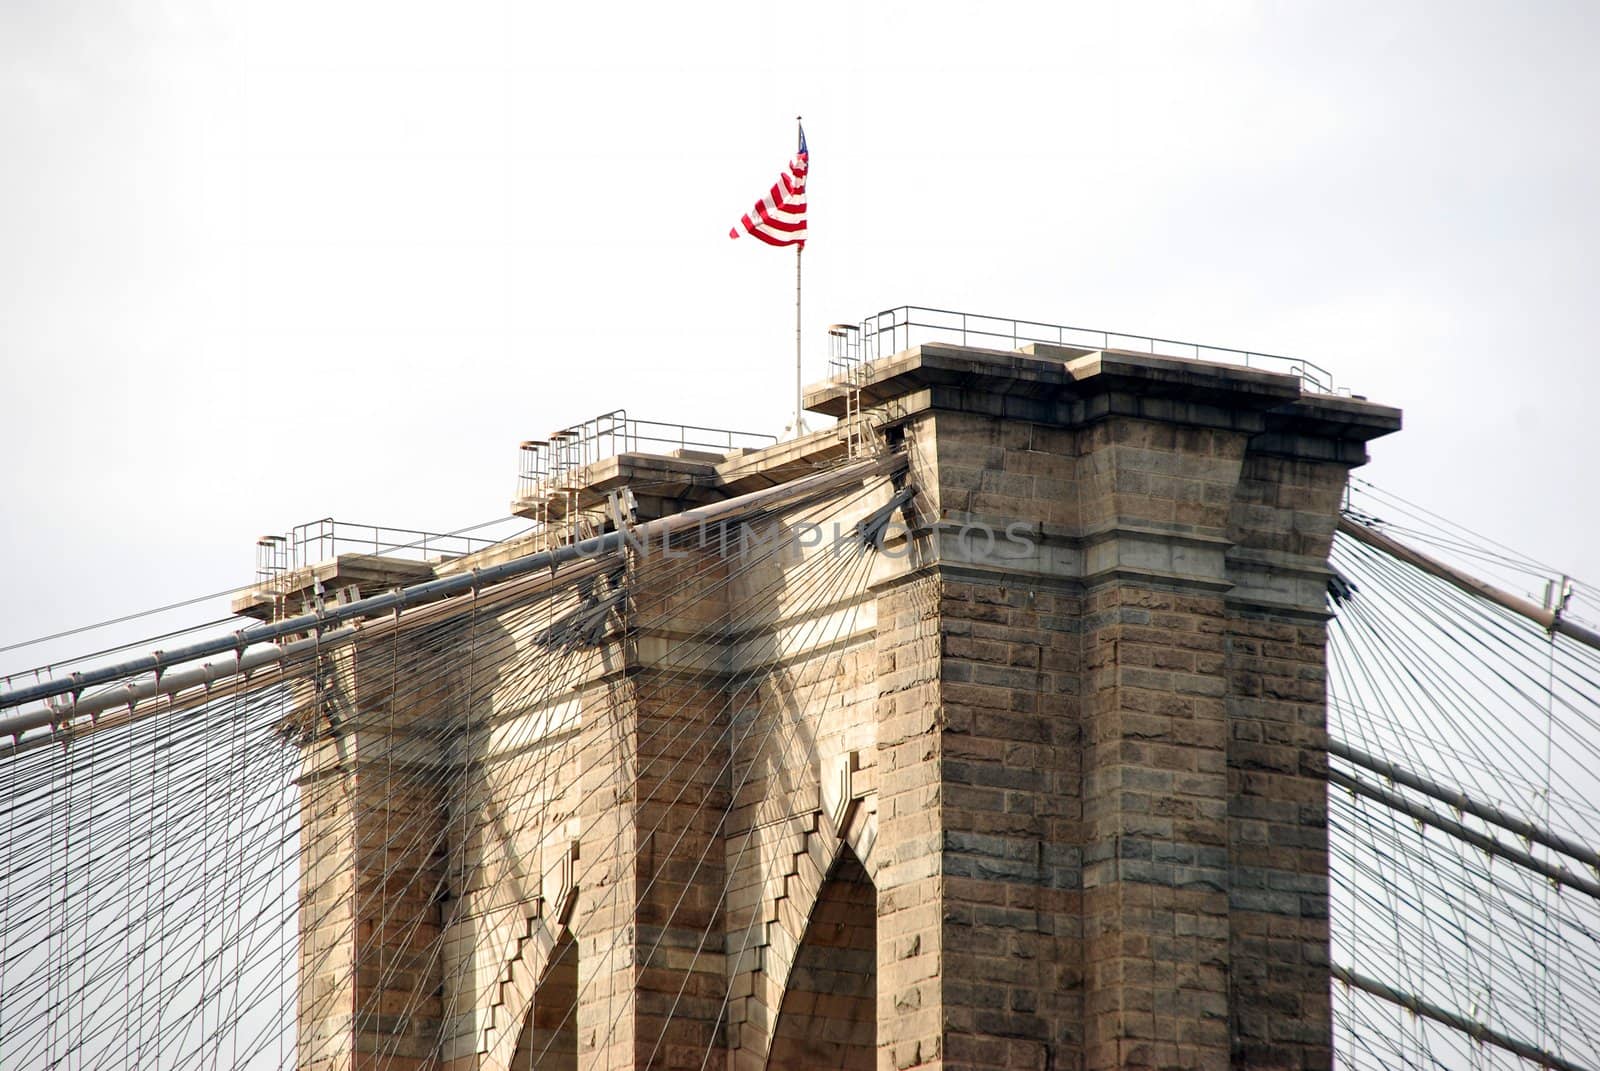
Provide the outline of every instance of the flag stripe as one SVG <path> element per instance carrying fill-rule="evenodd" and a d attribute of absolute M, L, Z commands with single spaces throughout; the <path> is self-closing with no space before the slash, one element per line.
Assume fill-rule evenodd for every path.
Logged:
<path fill-rule="evenodd" d="M 804 245 L 805 238 L 782 237 L 769 233 L 751 220 L 747 215 L 742 221 L 745 230 L 752 236 L 769 245 L 776 246 Z M 737 228 L 729 232 L 731 237 L 738 238 Z"/>
<path fill-rule="evenodd" d="M 803 185 L 796 191 L 787 190 L 778 185 L 774 185 L 768 194 L 766 199 L 775 203 L 782 207 L 803 211 L 806 199 Z"/>
<path fill-rule="evenodd" d="M 774 212 L 769 209 L 767 202 L 760 202 L 755 207 L 756 213 L 760 216 L 762 223 L 773 229 L 793 233 L 799 233 L 804 232 L 806 224 L 803 216 L 793 217 L 783 213 Z"/>
<path fill-rule="evenodd" d="M 806 177 L 809 167 L 808 153 L 802 147 L 764 197 L 757 201 L 751 213 L 741 217 L 740 224 L 729 231 L 730 238 L 739 238 L 741 230 L 767 244 L 776 246 L 805 245 L 807 227 Z"/>

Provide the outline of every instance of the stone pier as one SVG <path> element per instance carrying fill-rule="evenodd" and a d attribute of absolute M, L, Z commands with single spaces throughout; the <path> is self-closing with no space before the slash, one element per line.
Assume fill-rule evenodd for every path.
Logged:
<path fill-rule="evenodd" d="M 1034 346 L 1014 353 L 928 344 L 871 365 L 857 387 L 870 451 L 905 461 L 892 475 L 770 511 L 763 523 L 849 528 L 908 488 L 883 547 L 830 567 L 826 542 L 742 564 L 714 545 L 547 576 L 514 600 L 486 593 L 412 709 L 400 709 L 392 665 L 438 657 L 388 645 L 331 666 L 315 718 L 303 714 L 307 869 L 302 875 L 302 1067 L 472 1068 L 1224 1069 L 1324 1069 L 1331 1063 L 1324 676 L 1327 558 L 1347 471 L 1365 462 L 1367 441 L 1399 429 L 1399 412 L 1363 400 L 1305 393 L 1292 375 L 1143 354 Z M 833 429 L 759 452 L 617 456 L 587 467 L 562 492 L 563 509 L 603 508 L 607 493 L 629 488 L 648 519 L 786 484 L 842 461 L 845 438 Z M 855 409 L 842 384 L 808 391 L 809 408 L 834 416 Z M 517 551 L 504 547 L 436 569 L 466 570 Z M 347 713 L 341 730 L 326 720 L 333 697 Z"/>

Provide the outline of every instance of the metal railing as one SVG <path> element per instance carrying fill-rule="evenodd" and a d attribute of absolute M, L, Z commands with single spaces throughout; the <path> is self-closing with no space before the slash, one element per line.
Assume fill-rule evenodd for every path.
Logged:
<path fill-rule="evenodd" d="M 326 517 L 295 526 L 286 536 L 270 535 L 261 537 L 256 543 L 256 576 L 258 584 L 270 584 L 306 567 L 331 560 L 345 553 L 369 554 L 409 560 L 435 562 L 460 557 L 494 545 L 498 540 L 460 535 L 345 522 Z"/>
<path fill-rule="evenodd" d="M 620 409 L 551 433 L 547 439 L 524 441 L 520 447 L 517 499 L 526 500 L 559 484 L 568 474 L 604 459 L 624 453 L 637 452 L 663 454 L 674 450 L 726 454 L 740 448 L 762 448 L 776 443 L 776 435 L 635 419 Z"/>
<path fill-rule="evenodd" d="M 857 360 L 872 361 L 904 351 L 924 342 L 940 342 L 1014 349 L 1031 342 L 1099 350 L 1122 349 L 1158 355 L 1235 364 L 1298 376 L 1308 391 L 1329 394 L 1337 393 L 1331 372 L 1314 363 L 1294 357 L 1131 334 L 913 306 L 899 306 L 862 319 L 857 340 L 853 340 Z"/>
<path fill-rule="evenodd" d="M 288 571 L 288 541 L 285 536 L 275 535 L 266 535 L 257 540 L 256 547 L 256 564 L 255 575 L 257 584 L 264 584 L 276 581 Z"/>

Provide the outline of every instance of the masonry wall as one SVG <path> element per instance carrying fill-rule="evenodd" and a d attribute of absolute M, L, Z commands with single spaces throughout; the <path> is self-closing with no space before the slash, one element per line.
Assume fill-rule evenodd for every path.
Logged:
<path fill-rule="evenodd" d="M 529 1015 L 530 1004 L 560 942 L 567 938 L 582 768 L 578 761 L 582 696 L 601 670 L 599 653 L 588 650 L 573 654 L 540 639 L 551 624 L 580 603 L 569 592 L 481 615 L 473 633 L 470 713 L 458 719 L 449 733 L 450 784 L 445 831 L 450 866 L 443 946 L 439 950 L 445 1018 L 439 1046 L 443 1068 L 508 1068 Z"/>
<path fill-rule="evenodd" d="M 823 538 L 630 555 L 627 568 L 485 613 L 469 633 L 473 680 L 437 684 L 455 705 L 418 701 L 416 719 L 456 718 L 445 777 L 416 766 L 419 795 L 393 794 L 385 804 L 446 847 L 407 863 L 443 894 L 394 904 L 405 924 L 364 945 L 332 936 L 370 881 L 359 863 L 381 810 L 335 777 L 306 780 L 307 828 L 321 853 L 302 916 L 341 920 L 309 928 L 303 985 L 333 1010 L 301 1028 L 331 1069 L 367 1044 L 342 980 L 415 954 L 418 969 L 374 999 L 403 1016 L 370 1021 L 387 1049 L 413 1037 L 416 1067 L 504 1068 L 537 1054 L 599 1069 L 806 1066 L 809 1060 L 884 1068 L 1324 1068 L 1330 1060 L 1323 633 L 1326 557 L 1346 472 L 1399 416 L 1366 403 L 1304 398 L 1289 377 L 1149 357 L 1060 351 L 1008 354 L 925 346 L 878 369 L 868 394 L 877 449 L 907 457 L 904 471 L 764 519 L 783 528 L 816 522 Z M 833 542 L 903 485 L 914 489 L 897 536 L 880 549 L 839 551 Z M 597 633 L 561 631 L 595 605 L 616 607 Z M 307 762 L 323 772 L 356 769 L 319 742 Z"/>
<path fill-rule="evenodd" d="M 933 546 L 922 572 L 940 605 L 934 686 L 895 710 L 891 760 L 883 775 L 884 941 L 901 943 L 880 949 L 880 1067 L 1326 1067 L 1332 1057 L 1327 970 L 1327 881 L 1322 641 L 1324 564 L 1347 468 L 1365 456 L 1336 426 L 1291 428 L 1278 383 L 1236 380 L 1237 396 L 1191 388 L 1138 391 L 1124 381 L 1043 401 L 1002 399 L 935 385 L 916 397 L 901 421 Z M 1018 523 L 1035 548 L 964 546 L 971 532 L 999 532 Z M 939 807 L 900 815 L 889 786 Z"/>
<path fill-rule="evenodd" d="M 1240 1058 L 1260 1066 L 1326 1067 L 1331 1000 L 1328 988 L 1329 892 L 1327 835 L 1326 630 L 1323 615 L 1239 602 L 1229 605 L 1227 654 L 1229 843 L 1231 847 L 1230 944 L 1235 1012 L 1232 1023 Z M 1229 536 L 1244 554 L 1275 557 L 1302 567 L 1327 560 L 1346 474 L 1344 464 L 1256 453 L 1247 458 L 1229 518 Z"/>
<path fill-rule="evenodd" d="M 442 1019 L 440 958 L 446 862 L 444 782 L 430 730 L 460 704 L 459 681 L 449 672 L 432 675 L 424 686 L 399 693 L 397 666 L 410 666 L 423 656 L 414 643 L 393 640 L 360 648 L 343 648 L 322 657 L 315 679 L 299 686 L 293 725 L 302 738 L 300 919 L 301 933 L 297 1055 L 299 1067 L 336 1070 L 376 1067 L 427 1068 L 435 1065 Z"/>
<path fill-rule="evenodd" d="M 728 877 L 726 937 L 729 1007 L 725 1018 L 728 1067 L 764 1068 L 819 892 L 848 840 L 870 861 L 875 818 L 872 803 L 838 799 L 841 774 L 852 782 L 845 796 L 865 796 L 876 768 L 874 712 L 876 693 L 872 632 L 877 620 L 869 585 L 873 560 L 842 534 L 888 497 L 879 480 L 865 488 L 848 488 L 838 498 L 757 526 L 749 554 L 741 554 L 729 597 L 739 614 L 726 651 L 731 679 L 742 683 L 730 738 L 733 805 L 725 826 L 724 848 Z M 804 532 L 795 526 L 802 520 L 816 528 Z"/>

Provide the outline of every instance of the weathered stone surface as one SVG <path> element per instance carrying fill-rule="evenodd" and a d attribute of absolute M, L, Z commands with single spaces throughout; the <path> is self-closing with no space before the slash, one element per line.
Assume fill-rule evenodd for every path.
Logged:
<path fill-rule="evenodd" d="M 1326 559 L 1346 472 L 1399 415 L 1371 403 L 1302 395 L 1290 376 L 1143 355 L 1042 348 L 1023 354 L 927 346 L 873 368 L 865 395 L 880 444 L 906 453 L 914 498 L 884 552 L 819 569 L 829 545 L 758 544 L 754 561 L 702 545 L 629 565 L 627 617 L 600 645 L 552 651 L 519 638 L 576 604 L 570 592 L 485 613 L 461 639 L 474 655 L 388 711 L 383 650 L 354 653 L 331 678 L 349 709 L 384 712 L 369 727 L 308 740 L 305 753 L 301 1066 L 344 1068 L 403 1058 L 422 1068 L 587 1067 L 1172 1068 L 1324 1068 L 1330 1060 L 1323 630 Z M 694 469 L 696 501 L 789 479 L 839 448 L 825 437 Z M 882 488 L 767 519 L 781 528 L 807 519 L 850 526 L 888 497 Z M 412 740 L 444 725 L 450 747 L 420 752 Z"/>

